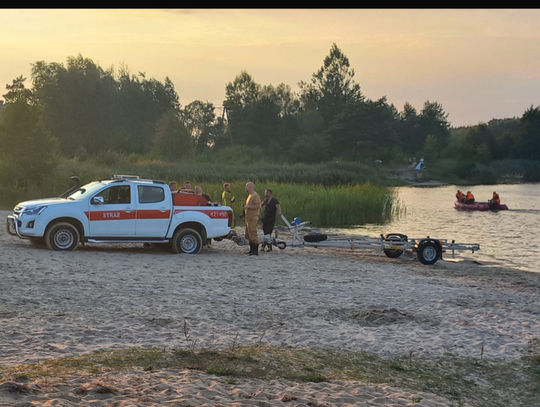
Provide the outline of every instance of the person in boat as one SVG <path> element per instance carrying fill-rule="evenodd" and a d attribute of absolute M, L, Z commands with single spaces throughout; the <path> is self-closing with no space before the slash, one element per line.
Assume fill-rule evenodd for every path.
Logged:
<path fill-rule="evenodd" d="M 465 201 L 464 203 L 467 204 L 473 204 L 475 201 L 474 195 L 469 191 L 467 191 Z"/>
<path fill-rule="evenodd" d="M 492 210 L 498 209 L 498 207 L 500 203 L 500 198 L 498 194 L 494 191 L 491 199 L 489 200 L 488 201 L 489 208 Z"/>
<path fill-rule="evenodd" d="M 496 204 L 500 204 L 500 199 L 499 194 L 494 191 L 492 196 L 491 200 L 487 201 L 491 204 L 491 203 Z"/>
<path fill-rule="evenodd" d="M 465 195 L 462 191 L 458 190 L 457 189 L 456 198 L 458 202 L 464 202 L 465 200 Z"/>

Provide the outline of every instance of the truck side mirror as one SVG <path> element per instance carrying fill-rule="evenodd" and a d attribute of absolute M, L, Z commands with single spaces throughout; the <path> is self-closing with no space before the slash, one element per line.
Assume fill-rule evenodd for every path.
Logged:
<path fill-rule="evenodd" d="M 104 198 L 101 196 L 96 196 L 92 198 L 92 204 L 99 205 L 104 204 Z"/>

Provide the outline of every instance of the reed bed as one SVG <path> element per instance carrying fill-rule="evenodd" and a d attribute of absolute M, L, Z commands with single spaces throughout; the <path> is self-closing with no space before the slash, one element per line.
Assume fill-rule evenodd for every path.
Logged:
<path fill-rule="evenodd" d="M 156 160 L 132 160 L 112 153 L 98 156 L 82 162 L 76 159 L 62 160 L 54 171 L 39 184 L 19 185 L 3 185 L 0 197 L 0 206 L 9 210 L 18 202 L 34 198 L 57 196 L 73 185 L 69 177 L 73 175 L 79 176 L 83 184 L 94 180 L 110 178 L 114 174 L 135 174 L 143 178 L 161 180 L 167 182 L 175 180 L 180 187 L 184 180 L 190 180 L 192 185 L 200 185 L 213 201 L 220 202 L 223 182 L 231 182 L 233 193 L 237 199 L 233 206 L 236 216 L 241 215 L 241 206 L 246 197 L 245 186 L 246 181 L 253 181 L 260 196 L 264 200 L 264 190 L 269 187 L 274 191 L 274 195 L 280 202 L 284 213 L 290 221 L 297 216 L 305 220 L 310 220 L 316 226 L 347 226 L 368 223 L 381 223 L 390 219 L 399 205 L 397 196 L 391 188 L 375 185 L 385 178 L 377 173 L 377 169 L 359 163 L 329 163 L 313 165 L 301 164 L 278 164 L 263 162 L 244 164 L 190 161 L 169 163 Z"/>
<path fill-rule="evenodd" d="M 272 189 L 274 195 L 279 201 L 284 214 L 290 222 L 295 217 L 311 221 L 314 226 L 349 226 L 370 223 L 383 223 L 391 219 L 399 208 L 397 194 L 390 188 L 376 186 L 369 183 L 362 184 L 329 186 L 272 182 L 255 182 L 255 189 L 264 200 L 264 190 L 268 188 Z M 247 195 L 245 191 L 245 180 L 232 182 L 231 189 L 237 200 L 233 205 L 236 215 L 241 214 L 241 205 Z M 202 184 L 203 190 L 214 200 L 218 200 L 221 195 L 222 188 L 220 183 Z M 280 219 L 277 224 L 281 223 Z"/>

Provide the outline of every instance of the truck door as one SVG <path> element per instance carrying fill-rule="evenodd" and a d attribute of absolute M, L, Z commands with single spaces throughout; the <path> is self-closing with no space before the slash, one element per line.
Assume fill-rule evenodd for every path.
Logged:
<path fill-rule="evenodd" d="M 136 226 L 136 237 L 165 238 L 168 229 L 171 215 L 171 210 L 172 206 L 171 199 L 167 199 L 166 194 L 172 194 L 167 186 L 153 185 L 137 185 L 137 194 L 138 200 Z"/>
<path fill-rule="evenodd" d="M 124 236 L 131 237 L 135 236 L 136 218 L 136 207 L 132 195 L 132 189 L 130 185 L 117 185 L 115 186 L 109 186 L 97 194 L 90 198 L 89 209 L 88 213 L 90 233 L 92 237 L 120 237 Z"/>

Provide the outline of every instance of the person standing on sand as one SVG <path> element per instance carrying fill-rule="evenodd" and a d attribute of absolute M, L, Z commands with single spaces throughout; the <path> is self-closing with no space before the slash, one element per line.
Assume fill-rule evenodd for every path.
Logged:
<path fill-rule="evenodd" d="M 248 182 L 245 187 L 246 191 L 248 194 L 245 205 L 242 206 L 245 212 L 245 233 L 250 245 L 250 251 L 246 254 L 253 255 L 258 255 L 258 244 L 257 225 L 259 216 L 259 212 L 261 208 L 261 201 L 257 192 L 255 192 L 254 185 L 252 182 Z"/>
<path fill-rule="evenodd" d="M 262 219 L 263 235 L 271 235 L 274 227 L 276 215 L 281 216 L 281 209 L 279 201 L 273 196 L 273 191 L 269 188 L 265 190 L 265 199 L 262 204 L 262 207 L 264 207 L 264 211 Z M 261 248 L 264 252 L 266 246 L 268 251 L 272 251 L 272 244 L 263 243 Z"/>
<path fill-rule="evenodd" d="M 231 190 L 230 189 L 230 183 L 224 183 L 224 190 L 222 193 L 222 205 L 225 206 L 231 207 L 232 203 L 236 202 L 235 201 L 235 197 L 232 194 Z M 234 216 L 233 214 L 231 224 L 231 230 L 235 232 Z"/>

